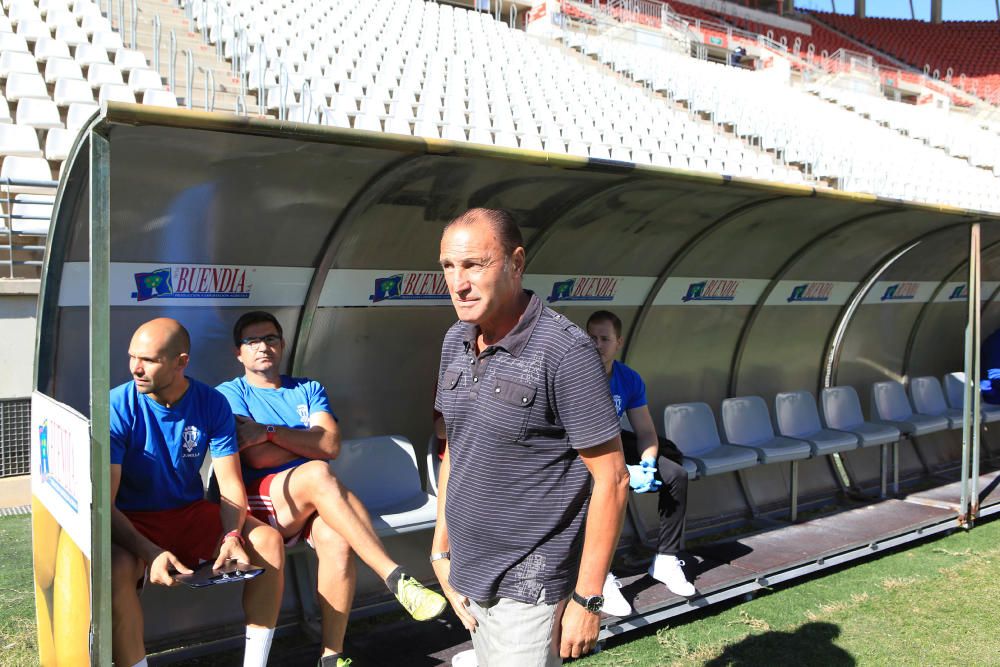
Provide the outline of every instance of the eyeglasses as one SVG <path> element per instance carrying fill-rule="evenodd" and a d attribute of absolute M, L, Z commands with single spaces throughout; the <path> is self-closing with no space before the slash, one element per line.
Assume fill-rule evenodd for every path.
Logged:
<path fill-rule="evenodd" d="M 281 337 L 277 335 L 272 334 L 258 337 L 247 337 L 240 340 L 240 344 L 251 347 L 251 348 L 256 347 L 261 343 L 268 347 L 272 347 L 276 345 L 281 341 Z"/>

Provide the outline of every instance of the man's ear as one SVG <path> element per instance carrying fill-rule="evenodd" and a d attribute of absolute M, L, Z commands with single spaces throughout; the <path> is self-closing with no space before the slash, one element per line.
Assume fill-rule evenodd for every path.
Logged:
<path fill-rule="evenodd" d="M 520 246 L 515 248 L 511 256 L 511 263 L 515 271 L 519 275 L 523 275 L 526 263 L 526 255 L 523 247 Z"/>
<path fill-rule="evenodd" d="M 190 358 L 189 353 L 183 352 L 178 355 L 178 366 L 181 370 L 185 368 L 189 365 Z"/>

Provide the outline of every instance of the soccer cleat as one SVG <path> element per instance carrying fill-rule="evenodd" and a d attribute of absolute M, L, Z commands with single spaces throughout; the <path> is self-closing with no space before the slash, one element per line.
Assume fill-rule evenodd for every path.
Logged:
<path fill-rule="evenodd" d="M 344 658 L 339 656 L 329 655 L 320 658 L 319 662 L 317 663 L 317 667 L 350 667 L 353 661 L 349 658 Z"/>
<path fill-rule="evenodd" d="M 691 597 L 697 594 L 696 589 L 687 579 L 682 569 L 684 562 L 671 555 L 657 554 L 647 572 L 651 577 L 664 584 L 674 594 L 686 597 Z"/>
<path fill-rule="evenodd" d="M 403 575 L 399 578 L 398 588 L 394 595 L 400 603 L 410 614 L 417 621 L 429 620 L 438 616 L 445 610 L 447 603 L 444 597 L 438 593 L 427 588 L 414 578 Z"/>
<path fill-rule="evenodd" d="M 604 598 L 604 603 L 601 609 L 603 613 L 622 618 L 631 615 L 632 611 L 632 607 L 624 597 L 620 591 L 621 583 L 610 571 L 607 576 L 603 587 L 602 594 Z"/>

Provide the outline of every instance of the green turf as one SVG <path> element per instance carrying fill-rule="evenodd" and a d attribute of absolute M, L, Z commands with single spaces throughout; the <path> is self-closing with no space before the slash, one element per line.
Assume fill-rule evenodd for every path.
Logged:
<path fill-rule="evenodd" d="M 37 638 L 34 605 L 34 593 L 31 554 L 31 517 L 27 515 L 0 517 L 0 663 L 5 667 L 15 667 L 37 665 Z"/>
<path fill-rule="evenodd" d="M 1000 520 L 951 536 L 774 591 L 691 620 L 678 619 L 675 623 L 576 663 L 585 666 L 736 665 L 1000 665 L 1000 639 L 992 629 L 996 600 L 1000 598 Z"/>
<path fill-rule="evenodd" d="M 766 593 L 748 602 L 711 609 L 607 649 L 598 655 L 573 663 L 586 667 L 605 665 L 621 667 L 680 665 L 831 665 L 1000 665 L 1000 639 L 994 629 L 995 601 L 1000 599 L 1000 521 L 993 521 L 953 535 Z M 30 517 L 0 517 L 0 666 L 37 665 L 30 544 Z"/>

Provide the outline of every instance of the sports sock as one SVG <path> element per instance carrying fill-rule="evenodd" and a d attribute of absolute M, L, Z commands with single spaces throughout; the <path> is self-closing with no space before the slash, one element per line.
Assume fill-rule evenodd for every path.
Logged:
<path fill-rule="evenodd" d="M 403 570 L 399 565 L 386 577 L 385 582 L 392 594 L 397 594 L 398 588 L 398 584 L 401 578 L 405 574 Z"/>
<path fill-rule="evenodd" d="M 274 628 L 264 628 L 252 626 L 246 626 L 246 640 L 244 662 L 244 667 L 265 667 L 274 633 Z"/>
<path fill-rule="evenodd" d="M 133 667 L 148 667 L 147 657 L 146 659 L 145 655 L 141 660 L 133 665 Z"/>
<path fill-rule="evenodd" d="M 340 654 L 331 654 L 320 657 L 320 667 L 336 667 L 337 665 L 338 658 L 341 658 Z"/>

